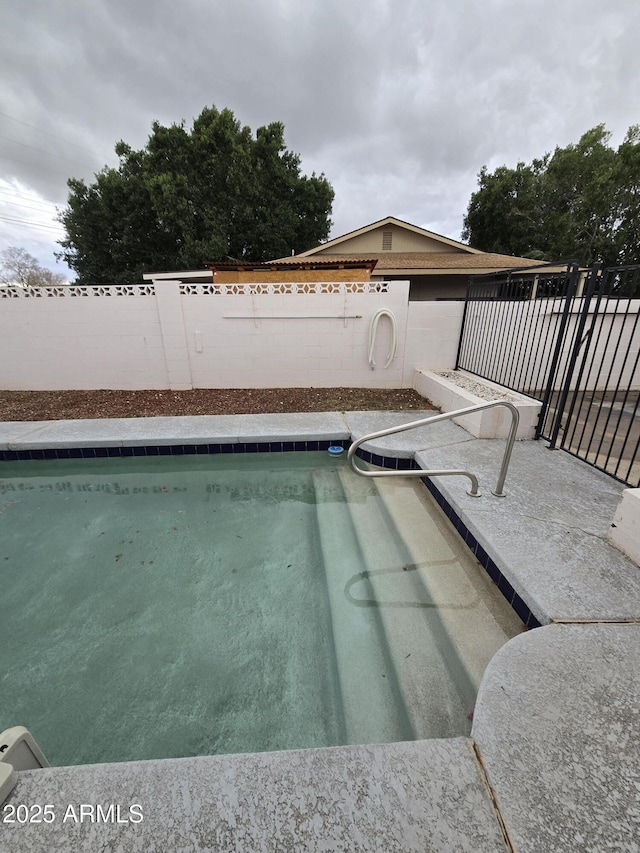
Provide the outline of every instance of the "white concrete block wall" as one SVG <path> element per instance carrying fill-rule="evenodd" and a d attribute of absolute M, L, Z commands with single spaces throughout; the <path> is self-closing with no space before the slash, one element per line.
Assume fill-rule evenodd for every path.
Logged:
<path fill-rule="evenodd" d="M 194 290 L 169 280 L 150 285 L 74 288 L 75 297 L 70 289 L 54 288 L 39 296 L 19 293 L 10 298 L 0 293 L 0 388 L 11 390 L 89 389 L 106 388 L 136 389 L 286 386 L 402 387 L 404 377 L 413 373 L 406 370 L 408 282 L 392 282 L 387 291 L 323 293 L 193 294 Z M 398 336 L 396 355 L 388 368 L 384 368 L 391 340 L 389 319 L 380 320 L 375 352 L 376 368 L 372 371 L 367 361 L 369 324 L 378 309 L 387 308 L 396 316 Z M 426 339 L 420 327 L 411 332 L 420 339 L 413 347 L 419 351 Z M 439 348 L 430 340 L 429 347 L 435 351 Z"/>
<path fill-rule="evenodd" d="M 374 387 L 401 388 L 404 369 L 408 298 L 408 282 L 394 282 L 387 293 L 194 295 L 183 297 L 182 305 L 193 387 Z M 382 307 L 394 313 L 398 335 L 396 355 L 389 367 L 384 368 L 391 343 L 391 324 L 387 317 L 379 321 L 375 352 L 376 367 L 373 371 L 368 364 L 368 338 L 371 319 Z"/>
<path fill-rule="evenodd" d="M 156 301 L 153 296 L 92 296 L 62 296 L 0 298 L 0 387 L 7 390 L 110 389 L 167 388 L 167 373 Z"/>
<path fill-rule="evenodd" d="M 141 389 L 145 388 L 334 386 L 351 387 L 414 387 L 415 369 L 449 369 L 454 368 L 464 308 L 464 302 L 408 302 L 408 282 L 391 282 L 386 292 L 357 292 L 363 285 L 336 285 L 341 292 L 316 293 L 314 285 L 301 284 L 297 293 L 272 291 L 291 289 L 291 285 L 240 287 L 235 295 L 208 285 L 182 286 L 174 281 L 157 281 L 152 285 L 72 288 L 46 288 L 41 296 L 0 293 L 0 388 L 29 390 L 101 388 Z M 494 361 L 508 359 L 510 349 L 549 349 L 560 317 L 552 304 L 540 302 L 511 303 L 510 322 L 503 324 L 502 339 L 491 355 Z M 601 386 L 614 359 L 614 372 L 624 366 L 624 380 L 640 379 L 635 350 L 627 354 L 628 339 L 640 302 L 626 300 L 610 309 L 595 349 L 600 353 L 606 340 L 623 337 L 615 356 L 609 350 L 601 371 L 591 370 L 590 384 Z M 392 310 L 398 322 L 398 348 L 392 364 L 384 370 L 390 339 L 390 324 L 385 318 L 379 324 L 375 371 L 367 363 L 369 322 L 379 308 Z M 481 322 L 490 327 L 497 304 L 470 304 L 469 313 L 480 312 Z M 522 315 L 536 315 L 536 340 L 523 339 Z M 344 321 L 339 315 L 345 314 L 362 316 Z"/>
<path fill-rule="evenodd" d="M 179 285 L 177 281 L 154 282 L 157 308 L 162 340 L 168 386 L 171 390 L 187 390 L 193 387 L 191 373 Z"/>
<path fill-rule="evenodd" d="M 415 368 L 451 369 L 455 367 L 457 349 L 461 331 L 464 303 L 455 301 L 409 302 L 407 329 L 407 338 L 403 379 L 403 387 L 414 388 Z"/>
<path fill-rule="evenodd" d="M 620 384 L 622 388 L 630 387 L 635 390 L 640 390 L 640 379 L 639 360 L 640 338 L 638 331 L 638 314 L 640 310 L 640 302 L 636 300 L 620 300 L 616 313 L 610 310 L 595 327 L 593 335 L 594 339 L 588 355 L 589 366 L 584 381 L 588 388 L 603 388 L 610 380 L 609 373 L 617 382 L 620 376 Z"/>

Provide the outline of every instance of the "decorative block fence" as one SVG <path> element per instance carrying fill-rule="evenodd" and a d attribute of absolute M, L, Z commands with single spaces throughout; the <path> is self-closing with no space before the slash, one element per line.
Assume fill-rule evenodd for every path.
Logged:
<path fill-rule="evenodd" d="M 459 302 L 408 302 L 409 282 L 294 282 L 243 284 L 187 284 L 165 280 L 143 285 L 83 286 L 31 288 L 0 287 L 0 387 L 6 390 L 250 388 L 269 387 L 413 387 L 415 367 L 448 368 L 454 367 L 464 305 Z M 391 322 L 386 316 L 380 320 L 374 349 L 375 369 L 368 362 L 370 323 L 380 308 L 394 313 L 397 332 L 396 354 L 386 370 L 384 366 L 391 346 Z"/>

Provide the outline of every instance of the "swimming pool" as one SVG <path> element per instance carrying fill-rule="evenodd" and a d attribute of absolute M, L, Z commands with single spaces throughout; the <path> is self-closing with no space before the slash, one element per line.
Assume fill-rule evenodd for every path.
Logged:
<path fill-rule="evenodd" d="M 233 454 L 7 462 L 0 468 L 0 561 L 3 618 L 0 623 L 0 729 L 21 723 L 31 729 L 53 765 L 365 743 L 467 734 L 475 692 L 488 659 L 523 627 L 420 483 L 385 484 L 356 477 L 343 460 L 310 452 Z"/>

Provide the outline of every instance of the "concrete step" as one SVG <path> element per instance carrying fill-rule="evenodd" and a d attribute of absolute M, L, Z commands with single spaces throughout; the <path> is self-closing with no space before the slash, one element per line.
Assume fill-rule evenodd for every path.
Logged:
<path fill-rule="evenodd" d="M 354 605 L 348 591 L 356 582 L 360 593 L 370 600 L 375 596 L 367 578 L 367 570 L 339 474 L 344 460 L 337 460 L 335 469 L 317 470 L 312 474 L 317 504 L 317 518 L 326 576 L 347 743 L 352 744 L 376 743 L 411 739 L 415 736 L 405 710 L 385 636 L 379 611 L 376 607 Z"/>
<path fill-rule="evenodd" d="M 443 614 L 456 610 L 466 618 L 476 602 L 477 592 L 467 583 L 458 588 L 458 556 L 437 528 L 420 497 L 421 484 L 410 481 L 371 480 L 355 476 L 342 466 L 338 472 L 347 500 L 355 534 L 366 568 L 357 578 L 354 574 L 344 590 L 353 607 L 373 609 L 379 616 L 400 692 L 416 738 L 447 737 L 468 733 L 470 729 L 469 713 L 475 699 L 476 685 L 454 641 L 449 621 Z"/>
<path fill-rule="evenodd" d="M 414 556 L 417 580 L 428 593 L 429 598 L 437 607 L 442 651 L 450 668 L 458 675 L 458 689 L 465 698 L 474 698 L 489 661 L 505 642 L 523 630 L 522 621 L 507 604 L 490 578 L 421 483 L 399 480 L 381 479 L 376 481 L 380 498 L 394 527 L 399 531 L 405 547 Z"/>

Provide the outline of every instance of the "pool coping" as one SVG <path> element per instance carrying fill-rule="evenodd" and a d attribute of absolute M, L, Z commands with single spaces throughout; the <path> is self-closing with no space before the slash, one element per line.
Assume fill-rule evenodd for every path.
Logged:
<path fill-rule="evenodd" d="M 489 781 L 498 825 L 503 821 L 508 845 L 517 838 L 518 850 L 535 849 L 537 831 L 552 827 L 551 841 L 563 837 L 568 818 L 553 807 L 558 797 L 571 798 L 577 791 L 568 766 L 567 745 L 574 744 L 573 759 L 580 749 L 581 718 L 590 711 L 605 722 L 613 714 L 616 725 L 633 713 L 634 695 L 630 688 L 629 662 L 617 668 L 611 647 L 605 661 L 598 661 L 598 651 L 604 644 L 604 637 L 614 650 L 617 643 L 629 646 L 629 638 L 640 638 L 640 595 L 619 612 L 613 609 L 609 615 L 574 617 L 561 618 L 542 610 L 538 591 L 531 592 L 526 586 L 532 579 L 510 563 L 518 560 L 518 549 L 510 542 L 500 541 L 499 527 L 509 512 L 505 499 L 489 498 L 481 506 L 467 496 L 459 478 L 424 478 L 430 491 L 471 548 L 491 576 L 494 565 L 501 574 L 496 581 L 504 595 L 519 596 L 514 608 L 527 606 L 529 627 L 543 622 L 547 624 L 508 643 L 492 661 L 481 686 L 470 744 L 474 750 L 477 773 L 476 793 L 488 790 L 485 784 Z M 122 419 L 115 422 L 77 421 L 0 424 L 0 459 L 11 461 L 13 454 L 69 450 L 81 447 L 96 449 L 123 448 L 170 447 L 172 425 L 176 427 L 173 442 L 185 452 L 210 452 L 198 448 L 216 446 L 215 452 L 231 452 L 222 447 L 233 447 L 233 452 L 255 452 L 253 446 L 269 446 L 273 451 L 319 449 L 322 442 L 346 444 L 384 424 L 407 422 L 421 416 L 415 412 L 378 413 L 357 412 L 349 413 L 306 413 L 297 415 L 229 416 L 216 420 L 214 416 L 177 419 Z M 560 636 L 589 660 L 590 670 L 598 675 L 604 668 L 617 701 L 611 709 L 597 697 L 583 695 L 590 679 L 582 672 L 569 671 L 562 673 L 563 717 L 556 722 L 563 748 L 558 745 L 559 754 L 548 753 L 549 734 L 540 728 L 539 719 L 549 713 L 549 699 L 542 690 L 531 697 L 524 713 L 521 707 L 510 738 L 505 741 L 493 720 L 510 704 L 499 691 L 514 658 L 518 658 L 518 671 L 526 683 L 526 673 L 530 671 L 529 683 L 539 682 L 540 648 L 553 647 Z M 485 481 L 504 442 L 475 439 L 454 424 L 443 424 L 425 434 L 418 431 L 389 437 L 363 447 L 363 458 L 392 468 L 423 467 L 460 467 L 452 462 L 462 456 L 479 456 Z M 579 836 L 596 826 L 609 826 L 605 841 L 620 843 L 620 849 L 638 850 L 618 828 L 633 818 L 622 819 L 615 796 L 603 797 L 600 782 L 603 759 L 608 770 L 607 785 L 628 783 L 628 771 L 616 773 L 616 767 L 632 755 L 637 767 L 640 762 L 639 747 L 626 744 L 599 756 L 600 772 L 588 754 L 584 760 L 591 769 L 592 787 L 580 782 L 581 813 L 572 812 L 571 831 Z M 616 571 L 622 566 L 625 572 L 621 589 L 613 596 L 610 608 L 621 607 L 634 588 L 632 564 L 605 541 L 609 510 L 624 487 L 564 454 L 549 463 L 555 471 L 559 463 L 574 478 L 570 485 L 577 490 L 594 489 L 595 499 L 588 512 L 599 508 L 600 517 L 571 530 L 587 542 L 598 541 L 598 547 Z M 129 765 L 101 765 L 90 769 L 72 768 L 22 773 L 18 788 L 11 796 L 56 796 L 60 799 L 57 779 L 76 776 L 79 781 L 89 774 L 99 790 L 101 783 L 115 796 L 106 781 Z M 420 845 L 434 840 L 443 820 L 456 834 L 451 849 L 464 849 L 472 828 L 465 829 L 442 805 L 419 831 Z M 537 798 L 526 783 L 528 770 L 541 750 L 547 764 L 557 771 L 543 797 Z M 164 792 L 158 799 L 166 804 L 171 766 L 168 761 L 133 763 L 128 767 L 134 778 L 153 776 Z M 35 830 L 21 835 L 26 846 L 13 849 L 50 849 L 39 844 L 44 835 Z M 524 447 L 535 443 L 523 442 L 520 456 L 533 458 L 536 470 L 540 467 L 543 448 Z M 545 518 L 537 520 L 537 537 L 549 537 L 554 521 Z M 314 796 L 337 782 L 335 776 L 318 777 Z M 341 747 L 343 760 L 348 763 L 361 747 Z M 541 485 L 531 480 L 526 491 L 536 498 L 536 488 L 549 488 L 543 477 Z M 488 849 L 505 849 L 504 842 L 488 837 Z M 241 772 L 243 756 L 233 757 L 234 774 Z M 391 801 L 383 798 L 375 807 L 382 813 Z M 441 777 L 428 778 L 427 787 L 441 785 Z M 329 833 L 326 823 L 318 822 L 318 833 Z M 199 767 L 213 758 L 190 759 Z M 241 821 L 247 800 L 233 819 Z M 136 827 L 129 827 L 130 842 L 134 843 Z M 418 771 L 408 762 L 406 768 L 410 776 Z M 279 786 L 278 775 L 269 778 L 269 784 Z M 286 754 L 274 754 L 286 767 Z M 167 833 L 174 822 L 165 814 Z M 514 453 L 514 465 L 518 466 L 518 444 Z M 614 725 L 613 730 L 621 744 L 623 739 Z M 640 593 L 640 570 L 636 571 L 638 588 Z M 531 543 L 527 540 L 522 548 L 530 551 Z M 462 774 L 468 773 L 469 767 L 465 760 Z M 626 623 L 622 638 L 619 623 Z M 536 522 L 526 515 L 530 528 Z M 584 512 L 584 506 L 578 506 L 575 513 Z M 511 474 L 507 485 L 517 480 Z M 219 813 L 221 803 L 212 804 Z M 272 849 L 266 843 L 259 849 Z M 524 514 L 517 519 L 524 525 Z M 148 455 L 139 451 L 130 455 Z M 127 838 L 120 831 L 119 840 Z"/>

